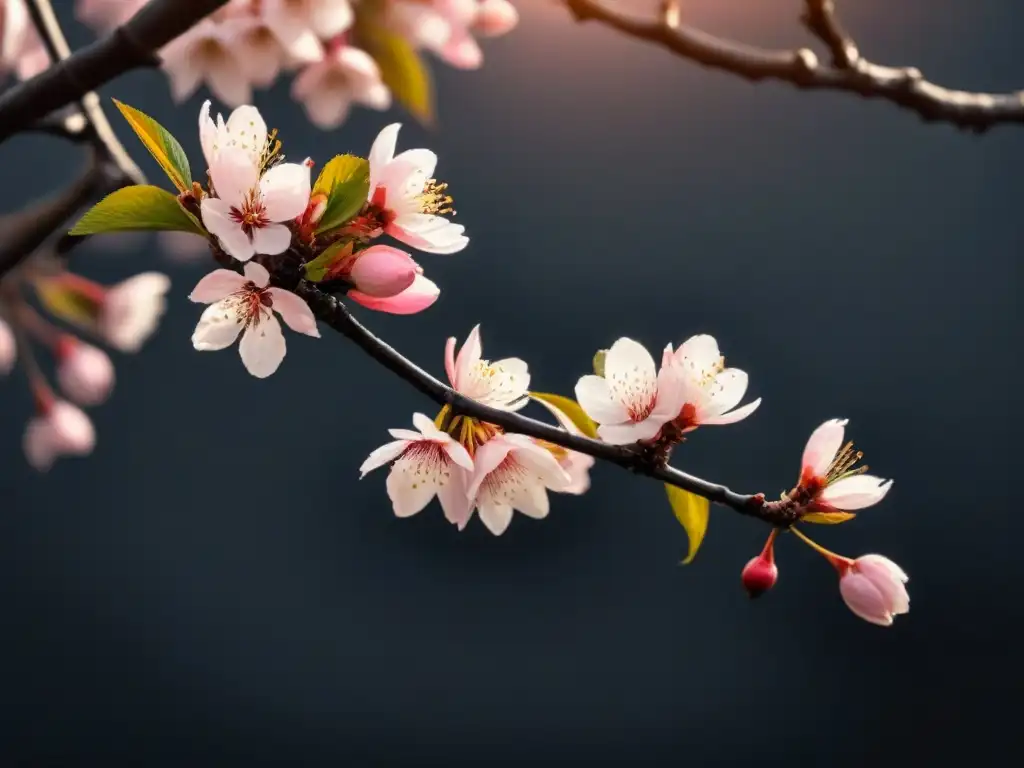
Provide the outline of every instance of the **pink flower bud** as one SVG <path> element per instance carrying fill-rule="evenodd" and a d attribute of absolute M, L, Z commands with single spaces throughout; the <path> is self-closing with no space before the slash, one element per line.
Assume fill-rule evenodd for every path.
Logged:
<path fill-rule="evenodd" d="M 513 5 L 507 0 L 482 0 L 478 9 L 474 27 L 480 34 L 487 36 L 498 36 L 506 34 L 516 26 L 519 20 L 518 13 Z"/>
<path fill-rule="evenodd" d="M 372 297 L 385 298 L 398 295 L 410 286 L 421 271 L 413 259 L 405 252 L 389 246 L 378 245 L 370 247 L 359 253 L 350 269 L 350 278 L 358 291 Z"/>
<path fill-rule="evenodd" d="M 108 355 L 98 348 L 80 341 L 72 336 L 66 335 L 61 338 L 56 347 L 56 355 L 58 360 L 57 378 L 60 388 L 71 400 L 86 406 L 96 405 L 106 400 L 110 394 L 114 384 L 114 367 Z"/>
<path fill-rule="evenodd" d="M 23 448 L 29 463 L 39 471 L 46 471 L 51 467 L 55 459 L 62 455 L 76 455 L 83 456 L 91 453 L 95 444 L 95 433 L 92 423 L 83 411 L 68 402 L 50 399 L 47 403 L 41 403 L 41 413 L 28 422 L 23 441 Z"/>
<path fill-rule="evenodd" d="M 110 288 L 105 295 L 99 320 L 99 330 L 108 343 L 122 352 L 136 352 L 154 331 L 165 309 L 165 295 L 170 286 L 169 278 L 161 273 L 145 272 L 128 279 Z"/>
<path fill-rule="evenodd" d="M 0 319 L 0 375 L 8 375 L 15 365 L 17 354 L 17 348 L 15 339 L 12 330 L 6 322 Z"/>
<path fill-rule="evenodd" d="M 892 625 L 894 616 L 909 613 L 909 596 L 905 586 L 908 576 L 894 562 L 880 555 L 870 554 L 861 557 L 841 567 L 840 591 L 843 599 L 853 613 L 871 623 L 882 626 Z"/>
<path fill-rule="evenodd" d="M 748 561 L 741 574 L 741 581 L 751 599 L 757 598 L 775 585 L 778 577 L 778 569 L 774 561 L 774 541 L 777 535 L 777 529 L 773 529 L 764 548 L 760 554 Z"/>

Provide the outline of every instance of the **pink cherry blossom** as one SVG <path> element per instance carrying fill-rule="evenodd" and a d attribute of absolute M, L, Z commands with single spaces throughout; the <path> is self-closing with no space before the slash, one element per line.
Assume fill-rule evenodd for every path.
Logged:
<path fill-rule="evenodd" d="M 236 107 L 251 100 L 251 88 L 245 67 L 238 55 L 237 31 L 227 25 L 205 18 L 164 47 L 161 52 L 164 67 L 170 79 L 173 98 L 178 102 L 184 101 L 205 81 L 218 100 Z"/>
<path fill-rule="evenodd" d="M 756 410 L 761 402 L 760 398 L 740 408 L 735 408 L 743 397 L 748 387 L 748 375 L 740 369 L 730 368 L 726 369 L 716 340 L 710 335 L 703 334 L 691 337 L 674 352 L 670 343 L 663 352 L 662 366 L 680 378 L 683 388 L 683 405 L 674 422 L 681 433 L 689 432 L 700 426 L 732 424 L 744 419 Z"/>
<path fill-rule="evenodd" d="M 6 321 L 0 318 L 0 375 L 8 375 L 13 369 L 17 359 L 17 344 L 12 330 Z"/>
<path fill-rule="evenodd" d="M 906 573 L 892 561 L 882 555 L 871 554 L 860 557 L 841 568 L 840 592 L 844 601 L 854 614 L 871 623 L 882 626 L 890 626 L 895 616 L 908 613 L 910 599 L 905 585 L 908 580 Z"/>
<path fill-rule="evenodd" d="M 292 232 L 283 222 L 289 222 L 305 212 L 310 196 L 310 169 L 308 164 L 281 163 L 272 167 L 260 176 L 260 168 L 254 165 L 248 151 L 242 147 L 227 146 L 219 149 L 210 166 L 210 173 L 217 197 L 204 197 L 200 205 L 203 222 L 209 232 L 217 237 L 226 252 L 238 261 L 246 261 L 256 254 L 277 255 L 291 246 Z"/>
<path fill-rule="evenodd" d="M 806 445 L 802 459 L 800 481 L 793 494 L 808 512 L 819 511 L 851 511 L 869 507 L 881 501 L 892 487 L 893 481 L 862 473 L 865 468 L 855 469 L 854 465 L 863 455 L 854 451 L 852 442 L 844 443 L 846 419 L 832 419 L 822 424 L 813 432 Z"/>
<path fill-rule="evenodd" d="M 108 398 L 113 388 L 115 378 L 114 367 L 108 355 L 101 350 L 65 333 L 59 339 L 55 347 L 55 356 L 57 360 L 57 381 L 62 391 L 72 400 L 81 405 L 90 406 L 100 404 Z"/>
<path fill-rule="evenodd" d="M 469 31 L 477 23 L 479 16 L 478 0 L 393 0 L 390 6 L 390 19 L 404 35 L 410 38 L 415 44 L 429 49 L 450 65 L 465 69 L 474 69 L 482 64 L 482 53 Z"/>
<path fill-rule="evenodd" d="M 208 167 L 212 167 L 219 157 L 221 149 L 239 150 L 257 171 L 261 166 L 266 148 L 268 135 L 266 123 L 256 107 L 249 105 L 242 105 L 233 110 L 226 123 L 219 112 L 215 122 L 211 116 L 211 101 L 206 99 L 201 107 L 199 118 L 199 130 L 201 147 Z"/>
<path fill-rule="evenodd" d="M 280 31 L 281 35 L 290 38 L 295 38 L 307 31 L 311 31 L 318 37 L 326 39 L 345 32 L 352 24 L 354 16 L 349 0 L 261 0 L 261 15 L 269 26 Z"/>
<path fill-rule="evenodd" d="M 318 127 L 326 129 L 337 127 L 345 120 L 353 104 L 360 104 L 379 111 L 388 109 L 391 104 L 391 93 L 382 81 L 380 69 L 375 60 L 364 51 L 348 45 L 335 45 L 328 51 L 323 60 L 310 65 L 297 75 L 292 84 L 292 97 L 302 103 L 309 118 Z"/>
<path fill-rule="evenodd" d="M 23 447 L 27 460 L 37 471 L 46 472 L 59 456 L 84 456 L 92 452 L 95 444 L 95 431 L 89 418 L 77 407 L 65 401 L 56 400 L 49 396 L 39 402 L 39 414 L 29 421 L 23 439 Z"/>
<path fill-rule="evenodd" d="M 595 463 L 595 457 L 540 440 L 535 440 L 537 444 L 548 449 L 555 457 L 561 467 L 570 476 L 570 483 L 563 488 L 553 489 L 565 493 L 580 495 L 586 492 L 590 486 L 589 472 Z M 583 434 L 568 416 L 561 409 L 545 400 L 531 396 L 532 400 L 542 406 L 552 414 L 558 422 L 560 426 L 571 434 L 579 436 Z"/>
<path fill-rule="evenodd" d="M 474 30 L 485 36 L 501 36 L 511 31 L 518 23 L 519 19 L 518 12 L 509 0 L 481 0 L 478 5 L 473 25 Z"/>
<path fill-rule="evenodd" d="M 471 506 L 468 489 L 475 463 L 465 448 L 451 436 L 437 428 L 427 416 L 417 412 L 413 417 L 413 424 L 419 432 L 403 429 L 388 430 L 395 440 L 374 450 L 360 467 L 361 477 L 375 469 L 393 462 L 386 484 L 395 515 L 401 517 L 409 517 L 421 511 L 436 495 L 447 519 L 461 527 L 469 517 Z"/>
<path fill-rule="evenodd" d="M 404 251 L 386 245 L 375 245 L 350 254 L 332 267 L 329 276 L 348 281 L 354 286 L 348 293 L 350 298 L 368 308 L 395 314 L 412 314 L 428 307 L 436 300 L 439 290 L 436 285 L 422 276 L 423 269 Z"/>
<path fill-rule="evenodd" d="M 136 352 L 153 333 L 166 308 L 165 295 L 170 286 L 170 280 L 166 275 L 154 272 L 146 272 L 134 276 L 106 290 L 101 306 L 97 326 L 98 331 L 107 343 L 122 352 Z"/>
<path fill-rule="evenodd" d="M 255 262 L 245 264 L 245 277 L 229 270 L 218 269 L 205 276 L 196 286 L 190 296 L 191 301 L 210 304 L 200 318 L 192 338 L 194 348 L 200 351 L 218 351 L 232 345 L 244 329 L 238 351 L 248 372 L 258 378 L 266 378 L 277 370 L 286 353 L 286 345 L 280 324 L 274 315 L 276 311 L 293 331 L 318 338 L 319 334 L 314 315 L 305 301 L 295 294 L 280 288 L 268 287 L 270 275 L 263 266 Z"/>
<path fill-rule="evenodd" d="M 444 194 L 445 187 L 432 179 L 437 160 L 436 154 L 426 149 L 411 149 L 395 155 L 396 145 L 400 124 L 395 123 L 383 129 L 374 142 L 369 153 L 370 177 L 370 215 L 381 223 L 385 233 L 421 251 L 443 254 L 459 252 L 469 244 L 463 226 L 455 224 L 440 214 L 450 213 L 451 198 Z"/>
<path fill-rule="evenodd" d="M 49 56 L 31 21 L 24 0 L 0 0 L 0 75 L 13 70 L 21 80 L 27 80 L 46 69 L 50 63 Z"/>
<path fill-rule="evenodd" d="M 677 417 L 684 403 L 685 387 L 683 378 L 676 375 L 671 366 L 663 366 L 660 372 L 656 371 L 654 359 L 642 345 L 630 338 L 621 338 L 607 351 L 604 376 L 588 375 L 581 378 L 575 388 L 576 399 L 591 418 L 599 424 L 598 434 L 604 441 L 615 444 L 626 444 L 653 439 L 666 423 Z"/>
<path fill-rule="evenodd" d="M 396 315 L 409 315 L 417 313 L 426 309 L 435 303 L 440 293 L 439 286 L 418 272 L 409 287 L 394 296 L 386 297 L 373 297 L 355 289 L 348 291 L 347 296 L 352 300 L 369 309 Z"/>
<path fill-rule="evenodd" d="M 456 357 L 455 352 L 457 341 L 455 337 L 448 338 L 445 351 L 445 366 L 447 375 L 452 386 L 458 393 L 492 407 L 509 411 L 518 411 L 529 402 L 529 390 L 530 376 L 527 363 L 519 358 L 505 358 L 492 363 L 482 357 L 482 344 L 478 324 L 472 330 Z"/>
<path fill-rule="evenodd" d="M 572 479 L 548 450 L 526 436 L 514 434 L 500 434 L 487 441 L 477 449 L 474 458 L 474 470 L 468 493 L 482 522 L 495 535 L 501 535 L 511 522 L 515 510 L 535 519 L 545 518 L 549 511 L 548 489 L 563 490 L 572 483 Z M 468 523 L 471 511 L 464 521 L 457 523 L 460 530 Z"/>

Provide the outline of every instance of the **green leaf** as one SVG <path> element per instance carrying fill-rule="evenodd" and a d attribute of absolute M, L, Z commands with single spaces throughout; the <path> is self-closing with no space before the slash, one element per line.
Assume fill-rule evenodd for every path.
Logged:
<path fill-rule="evenodd" d="M 350 241 L 345 242 L 339 241 L 330 246 L 314 259 L 303 265 L 306 273 L 306 278 L 312 282 L 320 282 L 327 276 L 333 266 L 351 255 L 354 243 Z"/>
<path fill-rule="evenodd" d="M 322 169 L 313 188 L 311 198 L 322 194 L 327 200 L 326 207 L 316 229 L 317 234 L 343 225 L 356 215 L 367 201 L 369 190 L 369 164 L 367 160 L 353 155 L 338 155 L 331 159 Z"/>
<path fill-rule="evenodd" d="M 605 375 L 605 361 L 608 350 L 600 350 L 593 356 L 592 364 L 595 375 L 603 378 Z"/>
<path fill-rule="evenodd" d="M 190 189 L 192 185 L 191 173 L 187 157 L 179 142 L 165 129 L 149 116 L 115 99 L 115 104 L 140 139 L 179 191 L 183 192 Z"/>
<path fill-rule="evenodd" d="M 597 425 L 586 413 L 583 409 L 575 400 L 555 394 L 535 392 L 529 392 L 530 396 L 539 401 L 550 408 L 554 408 L 558 412 L 552 411 L 558 419 L 559 412 L 571 422 L 584 435 L 591 438 L 597 438 Z"/>
<path fill-rule="evenodd" d="M 707 499 L 672 485 L 665 484 L 666 492 L 676 518 L 686 531 L 689 541 L 689 547 L 688 554 L 681 564 L 689 564 L 694 558 L 704 538 L 708 525 L 710 504 Z"/>
<path fill-rule="evenodd" d="M 72 289 L 58 280 L 39 280 L 34 283 L 36 293 L 42 306 L 52 315 L 80 327 L 90 327 L 96 320 L 100 312 L 100 308 L 97 302 L 80 292 Z"/>
<path fill-rule="evenodd" d="M 819 524 L 827 524 L 831 525 L 838 524 L 851 520 L 856 517 L 856 514 L 847 512 L 838 511 L 834 512 L 817 512 L 804 515 L 800 518 L 801 522 L 805 522 Z"/>
<path fill-rule="evenodd" d="M 357 44 L 371 55 L 378 64 L 383 82 L 389 87 L 395 99 L 399 103 L 423 124 L 432 125 L 435 120 L 435 98 L 432 80 L 427 64 L 407 39 L 385 25 L 372 13 L 358 15 L 355 31 Z"/>
<path fill-rule="evenodd" d="M 70 235 L 86 235 L 110 232 L 154 230 L 167 230 L 189 232 L 207 237 L 207 233 L 193 216 L 182 207 L 174 195 L 158 187 L 146 185 L 137 185 L 122 188 L 110 194 L 90 209 L 70 231 Z"/>

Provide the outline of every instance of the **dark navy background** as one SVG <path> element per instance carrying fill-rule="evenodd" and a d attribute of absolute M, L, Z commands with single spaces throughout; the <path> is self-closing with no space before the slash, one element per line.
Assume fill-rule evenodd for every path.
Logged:
<path fill-rule="evenodd" d="M 739 569 L 763 544 L 764 526 L 717 508 L 696 563 L 679 567 L 687 543 L 656 484 L 601 465 L 586 497 L 556 497 L 547 521 L 516 517 L 505 537 L 495 538 L 476 522 L 459 535 L 434 504 L 411 521 L 393 518 L 380 472 L 358 482 L 361 459 L 418 411 L 437 410 L 342 339 L 289 336 L 287 361 L 268 381 L 249 378 L 234 351 L 200 355 L 188 339 L 201 310 L 185 298 L 206 267 L 175 266 L 149 244 L 119 253 L 110 239 L 75 255 L 76 269 L 110 283 L 144 269 L 166 269 L 174 281 L 166 321 L 141 355 L 119 358 L 116 396 L 94 412 L 99 438 L 96 454 L 34 475 L 19 451 L 31 400 L 18 373 L 0 384 L 0 762 L 115 762 L 180 765 L 265 760 L 444 764 L 548 761 L 859 765 L 960 758 L 984 765 L 1015 763 L 1021 671 L 1020 379 L 1021 180 L 1024 129 L 1004 126 L 981 138 L 921 121 L 887 104 L 740 81 L 571 19 L 547 2 L 523 0 L 521 29 L 486 46 L 486 67 L 472 74 L 436 66 L 441 118 L 435 133 L 400 115 L 362 111 L 334 134 L 312 128 L 281 86 L 256 98 L 293 159 L 367 151 L 376 132 L 393 118 L 405 120 L 399 147 L 433 147 L 473 242 L 463 254 L 420 259 L 444 292 L 432 310 L 408 319 L 359 312 L 368 324 L 416 361 L 441 375 L 444 341 L 481 321 L 486 355 L 527 358 L 538 389 L 569 393 L 596 349 L 628 334 L 654 349 L 702 331 L 715 334 L 731 364 L 748 370 L 762 409 L 740 425 L 700 431 L 676 456 L 677 465 L 748 492 L 776 494 L 793 483 L 807 434 L 826 418 L 844 417 L 874 472 L 897 479 L 887 501 L 845 526 L 812 531 L 845 555 L 885 552 L 909 571 L 913 611 L 886 631 L 858 621 L 842 605 L 831 568 L 791 537 L 780 542 L 777 590 L 752 604 L 739 586 Z M 914 64 L 943 84 L 995 91 L 1024 86 L 1023 7 L 1017 0 L 873 0 L 840 4 L 865 53 L 880 62 Z M 802 45 L 797 0 L 686 2 L 694 23 L 764 45 Z M 2 146 L 4 211 L 55 187 L 82 159 L 53 139 L 19 137 Z M 161 73 L 138 71 L 104 89 L 171 127 L 200 166 L 195 120 L 203 95 L 176 109 Z M 161 174 L 116 116 L 118 133 L 155 181 Z"/>

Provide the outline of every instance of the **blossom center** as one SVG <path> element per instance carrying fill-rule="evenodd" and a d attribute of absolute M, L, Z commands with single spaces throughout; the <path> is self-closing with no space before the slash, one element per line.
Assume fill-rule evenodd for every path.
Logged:
<path fill-rule="evenodd" d="M 248 281 L 234 296 L 235 311 L 239 321 L 248 326 L 257 326 L 265 317 L 270 315 L 273 304 L 273 297 L 267 289 L 258 287 L 252 281 Z"/>
<path fill-rule="evenodd" d="M 246 193 L 241 208 L 233 206 L 230 211 L 231 218 L 241 226 L 244 233 L 251 237 L 253 231 L 266 226 L 270 223 L 262 197 L 258 190 L 254 189 Z"/>
<path fill-rule="evenodd" d="M 829 485 L 841 479 L 866 472 L 868 467 L 863 465 L 854 469 L 854 465 L 863 458 L 863 452 L 853 450 L 853 442 L 847 442 L 836 454 L 826 471 L 824 479 L 825 485 Z"/>
<path fill-rule="evenodd" d="M 439 182 L 435 179 L 429 179 L 425 182 L 422 193 L 417 198 L 421 212 L 425 214 L 442 216 L 456 213 L 452 206 L 454 201 L 452 197 L 446 193 L 448 184 L 444 182 Z"/>

